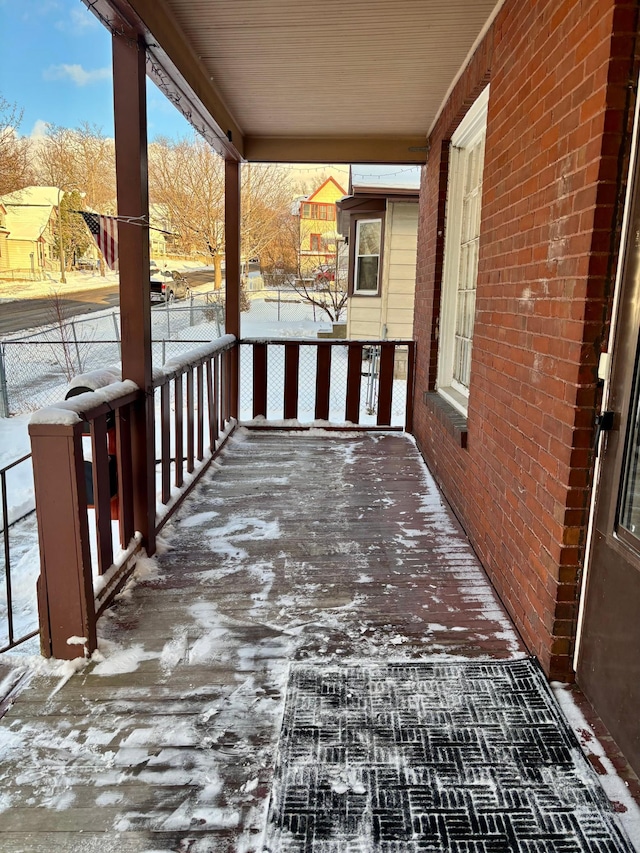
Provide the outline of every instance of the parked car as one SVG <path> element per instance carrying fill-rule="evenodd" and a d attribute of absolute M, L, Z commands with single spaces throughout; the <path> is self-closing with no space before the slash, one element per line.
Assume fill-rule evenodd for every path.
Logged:
<path fill-rule="evenodd" d="M 316 283 L 326 283 L 335 280 L 335 267 L 325 264 L 323 264 L 313 269 L 312 274 Z"/>
<path fill-rule="evenodd" d="M 160 270 L 153 267 L 150 271 L 150 298 L 152 303 L 157 302 L 171 302 L 177 299 L 181 299 L 185 298 L 189 295 L 190 291 L 187 279 L 178 271 Z"/>
<path fill-rule="evenodd" d="M 81 257 L 76 259 L 75 263 L 75 267 L 79 270 L 99 270 L 99 260 L 95 258 Z"/>

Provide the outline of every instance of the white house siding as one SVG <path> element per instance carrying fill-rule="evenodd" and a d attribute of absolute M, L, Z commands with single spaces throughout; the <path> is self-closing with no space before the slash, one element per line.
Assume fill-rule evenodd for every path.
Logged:
<path fill-rule="evenodd" d="M 357 296 L 350 299 L 347 334 L 348 338 L 376 340 L 380 338 L 381 330 L 381 311 L 382 301 L 381 297 Z"/>
<path fill-rule="evenodd" d="M 418 205 L 414 203 L 388 203 L 387 222 L 390 226 L 389 250 L 385 257 L 386 285 L 383 290 L 383 316 L 382 321 L 387 327 L 387 337 L 391 339 L 411 339 L 413 335 L 413 320 L 417 246 Z"/>
<path fill-rule="evenodd" d="M 389 202 L 386 211 L 381 297 L 355 296 L 350 299 L 347 332 L 348 337 L 358 339 L 379 339 L 385 336 L 390 339 L 411 339 L 413 334 L 413 320 L 417 241 L 418 207 L 417 203 Z"/>

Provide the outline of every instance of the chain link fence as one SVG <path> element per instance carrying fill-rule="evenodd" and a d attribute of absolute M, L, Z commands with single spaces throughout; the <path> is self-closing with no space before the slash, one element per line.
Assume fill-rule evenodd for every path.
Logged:
<path fill-rule="evenodd" d="M 121 359 L 120 344 L 121 333 L 119 311 L 108 311 L 54 323 L 26 335 L 16 336 L 0 341 L 0 417 L 29 413 L 63 399 L 70 382 L 76 375 L 99 368 L 118 365 Z M 192 293 L 188 300 L 154 305 L 151 312 L 152 354 L 154 367 L 162 366 L 168 359 L 183 354 L 196 343 L 211 341 L 224 334 L 224 291 L 212 291 L 205 293 Z M 301 300 L 294 291 L 279 290 L 248 293 L 242 304 L 242 337 L 316 337 L 317 331 L 331 328 L 321 309 Z"/>

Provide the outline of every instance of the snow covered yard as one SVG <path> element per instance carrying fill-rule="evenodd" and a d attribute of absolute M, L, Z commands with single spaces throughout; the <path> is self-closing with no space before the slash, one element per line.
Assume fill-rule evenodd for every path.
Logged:
<path fill-rule="evenodd" d="M 261 851 L 289 666 L 293 662 L 385 664 L 391 661 L 474 661 L 522 659 L 527 655 L 466 541 L 409 438 L 397 435 L 239 433 L 231 441 L 218 471 L 208 475 L 167 531 L 167 553 L 143 565 L 140 581 L 100 623 L 100 652 L 72 678 L 70 665 L 34 664 L 32 681 L 0 723 L 0 851 L 124 851 L 128 853 Z M 634 807 L 623 787 L 614 793 L 623 819 L 633 828 Z"/>

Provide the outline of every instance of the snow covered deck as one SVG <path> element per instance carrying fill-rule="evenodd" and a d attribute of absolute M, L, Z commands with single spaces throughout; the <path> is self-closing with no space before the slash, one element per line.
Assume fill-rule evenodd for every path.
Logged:
<path fill-rule="evenodd" d="M 99 622 L 100 651 L 92 662 L 59 687 L 61 673 L 36 675 L 0 723 L 0 851 L 138 853 L 145 851 L 259 851 L 261 845 L 289 664 L 293 661 L 339 661 L 384 663 L 429 657 L 505 659 L 527 655 L 466 540 L 442 499 L 410 438 L 397 434 L 248 433 L 241 430 L 231 439 L 218 470 L 210 473 L 165 532 L 169 547 L 150 574 Z"/>

